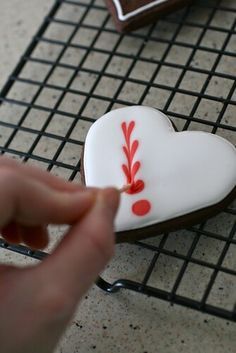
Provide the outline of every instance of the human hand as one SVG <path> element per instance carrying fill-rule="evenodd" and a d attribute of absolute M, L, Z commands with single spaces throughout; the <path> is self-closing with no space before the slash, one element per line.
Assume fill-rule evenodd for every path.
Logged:
<path fill-rule="evenodd" d="M 2 353 L 45 353 L 52 352 L 60 337 L 73 315 L 79 301 L 97 277 L 111 257 L 114 250 L 113 222 L 119 201 L 119 192 L 112 188 L 102 190 L 86 188 L 66 182 L 48 173 L 34 167 L 17 163 L 4 157 L 0 157 L 0 226 L 1 234 L 7 241 L 17 243 L 23 242 L 34 248 L 43 248 L 48 244 L 47 224 L 71 224 L 70 229 L 54 252 L 38 265 L 24 268 L 0 265 L 0 340 Z"/>

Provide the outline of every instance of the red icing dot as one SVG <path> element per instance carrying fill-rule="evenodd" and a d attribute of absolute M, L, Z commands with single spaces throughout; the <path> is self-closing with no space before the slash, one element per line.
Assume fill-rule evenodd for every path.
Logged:
<path fill-rule="evenodd" d="M 143 216 L 147 214 L 150 210 L 151 209 L 151 205 L 149 201 L 147 200 L 140 200 L 136 202 L 132 205 L 132 211 L 135 215 L 139 216 Z"/>

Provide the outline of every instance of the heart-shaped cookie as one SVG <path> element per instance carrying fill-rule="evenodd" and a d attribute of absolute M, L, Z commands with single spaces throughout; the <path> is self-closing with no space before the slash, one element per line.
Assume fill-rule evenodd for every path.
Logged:
<path fill-rule="evenodd" d="M 219 136 L 204 132 L 190 131 L 176 132 L 171 122 L 164 114 L 152 108 L 141 106 L 131 106 L 109 112 L 96 121 L 90 129 L 86 138 L 83 157 L 83 170 L 85 185 L 100 187 L 115 186 L 119 188 L 126 184 L 130 184 L 130 188 L 121 195 L 121 201 L 115 223 L 115 228 L 118 233 L 118 241 L 137 239 L 188 226 L 214 215 L 229 203 L 236 195 L 236 150 L 232 144 Z"/>

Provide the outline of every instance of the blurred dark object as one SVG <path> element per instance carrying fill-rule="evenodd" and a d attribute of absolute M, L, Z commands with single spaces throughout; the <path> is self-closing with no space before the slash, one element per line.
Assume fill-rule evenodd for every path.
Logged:
<path fill-rule="evenodd" d="M 179 9 L 193 1 L 191 0 L 106 0 L 107 6 L 113 18 L 116 27 L 119 32 L 128 32 L 139 28 L 154 22 L 159 18 L 165 15 L 175 11 Z"/>

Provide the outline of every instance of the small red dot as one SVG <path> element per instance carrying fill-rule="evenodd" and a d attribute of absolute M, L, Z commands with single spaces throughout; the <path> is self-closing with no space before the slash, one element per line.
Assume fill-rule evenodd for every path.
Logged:
<path fill-rule="evenodd" d="M 135 215 L 139 216 L 143 216 L 147 214 L 150 210 L 151 209 L 151 205 L 149 201 L 147 200 L 140 200 L 136 202 L 132 205 L 132 211 Z"/>

